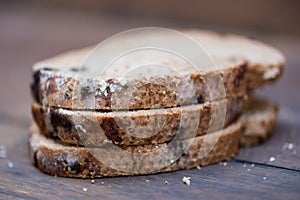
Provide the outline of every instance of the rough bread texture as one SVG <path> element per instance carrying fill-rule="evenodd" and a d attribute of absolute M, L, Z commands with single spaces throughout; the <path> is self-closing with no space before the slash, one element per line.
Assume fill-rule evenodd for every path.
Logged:
<path fill-rule="evenodd" d="M 279 106 L 275 103 L 271 103 L 264 99 L 259 98 L 255 98 L 248 102 L 244 111 L 240 119 L 242 126 L 242 132 L 241 136 L 240 141 L 241 146 L 253 146 L 265 141 L 272 133 L 276 122 Z"/>
<path fill-rule="evenodd" d="M 131 58 L 115 63 L 113 72 L 106 76 L 99 78 L 97 71 L 93 73 L 83 67 L 80 73 L 86 74 L 93 74 L 92 76 L 76 77 L 77 73 L 85 58 L 93 48 L 92 47 L 80 50 L 70 52 L 36 63 L 33 67 L 33 81 L 31 87 L 32 93 L 36 101 L 47 106 L 78 109 L 97 109 L 102 110 L 125 109 L 141 109 L 165 107 L 174 107 L 180 105 L 186 105 L 205 102 L 211 100 L 219 100 L 225 96 L 229 97 L 245 95 L 247 89 L 252 89 L 261 86 L 278 79 L 282 74 L 285 61 L 284 56 L 276 49 L 264 43 L 238 35 L 221 35 L 213 32 L 197 30 L 182 31 L 202 45 L 208 54 L 218 66 L 212 70 L 194 72 L 192 67 L 173 58 L 153 52 L 154 57 L 149 57 L 150 53 L 136 59 Z M 175 75 L 165 75 L 149 77 L 146 79 L 139 77 L 131 80 L 121 79 L 130 65 L 141 65 L 144 61 L 149 63 L 149 60 L 158 63 L 163 66 L 172 66 L 172 69 L 179 73 Z M 226 94 L 217 95 L 220 91 L 220 85 L 224 84 Z M 172 38 L 166 37 L 171 43 L 175 43 Z M 221 76 L 223 80 L 214 81 Z M 210 92 L 214 93 L 212 99 L 209 93 Z M 207 85 L 210 85 L 210 91 L 207 90 Z M 202 54 L 199 52 L 191 52 L 191 54 L 197 53 Z"/>
<path fill-rule="evenodd" d="M 48 68 L 44 68 L 33 72 L 33 82 L 31 86 L 32 94 L 36 101 L 46 106 L 73 109 L 119 110 L 145 109 L 154 108 L 164 108 L 195 104 L 225 99 L 227 97 L 240 97 L 245 96 L 248 82 L 245 77 L 247 70 L 247 64 L 243 61 L 237 63 L 218 70 L 200 73 L 193 73 L 173 76 L 167 75 L 154 76 L 149 78 L 137 78 L 129 80 L 117 77 L 106 79 L 88 78 L 90 79 L 78 78 L 73 74 L 64 74 L 58 70 Z"/>
<path fill-rule="evenodd" d="M 190 31 L 183 31 L 202 45 L 203 45 L 207 52 L 212 58 L 223 57 L 237 57 L 239 56 L 245 59 L 249 65 L 249 72 L 255 74 L 256 76 L 257 83 L 253 82 L 253 86 L 267 83 L 268 81 L 278 79 L 282 73 L 285 62 L 285 59 L 282 53 L 277 49 L 269 45 L 254 39 L 238 35 L 231 34 L 221 35 L 217 33 L 210 31 L 188 30 Z"/>
<path fill-rule="evenodd" d="M 203 136 L 195 137 L 194 139 L 182 140 L 191 144 L 189 147 L 178 159 L 170 161 L 170 163 L 161 168 L 161 164 L 165 162 L 163 157 L 158 157 L 155 159 L 151 159 L 146 162 L 146 156 L 141 158 L 141 162 L 133 161 L 131 156 L 121 158 L 120 163 L 122 162 L 125 166 L 130 166 L 130 170 L 117 170 L 107 165 L 103 164 L 102 160 L 109 156 L 113 160 L 119 160 L 119 157 L 115 157 L 111 154 L 102 154 L 104 157 L 97 159 L 89 153 L 88 149 L 83 147 L 75 147 L 64 145 L 54 141 L 53 139 L 48 139 L 40 134 L 37 127 L 33 125 L 30 130 L 29 148 L 29 152 L 32 162 L 43 172 L 54 176 L 88 178 L 93 178 L 111 176 L 126 176 L 167 172 L 182 169 L 189 169 L 198 166 L 204 166 L 222 161 L 230 159 L 238 153 L 238 149 L 241 127 L 240 123 L 236 123 L 220 131 Z M 160 150 L 167 146 L 167 144 L 159 144 L 154 147 L 150 145 L 150 146 L 127 147 L 126 152 L 132 152 L 144 155 L 145 153 L 154 152 L 155 156 L 156 154 L 155 148 Z M 205 155 L 201 153 L 206 152 Z"/>
<path fill-rule="evenodd" d="M 238 144 L 245 146 L 254 145 L 266 139 L 270 134 L 274 126 L 278 110 L 277 104 L 273 104 L 261 99 L 254 99 L 247 105 L 243 115 L 237 122 L 218 132 L 196 137 L 194 140 L 188 139 L 183 141 L 191 144 L 186 152 L 185 151 L 179 159 L 172 161 L 169 165 L 159 169 L 165 157 L 156 157 L 159 158 L 149 162 L 132 162 L 132 157 L 122 157 L 122 163 L 131 167 L 131 171 L 122 171 L 114 169 L 102 163 L 97 155 L 98 160 L 88 152 L 92 148 L 76 147 L 64 144 L 59 141 L 47 138 L 39 133 L 38 128 L 34 123 L 30 129 L 29 150 L 30 157 L 33 163 L 43 172 L 47 174 L 65 177 L 92 178 L 111 176 L 121 176 L 149 174 L 172 171 L 180 169 L 187 169 L 199 166 L 203 166 L 229 159 L 238 153 Z M 168 144 L 164 143 L 165 144 L 124 147 L 122 149 L 135 153 L 146 153 L 153 151 L 153 149 L 163 149 Z M 209 152 L 205 157 L 201 156 L 199 149 L 201 148 L 205 152 Z M 110 154 L 100 154 L 103 158 Z M 209 141 L 214 144 L 214 148 L 210 148 L 211 146 Z M 112 156 L 112 160 L 121 158 L 119 157 L 115 158 Z M 175 145 L 174 151 L 178 150 Z M 144 155 L 142 161 L 146 160 Z M 107 153 L 110 151 L 103 151 Z"/>
<path fill-rule="evenodd" d="M 171 108 L 117 112 L 103 112 L 81 111 L 75 111 L 58 108 L 43 107 L 36 103 L 32 104 L 32 112 L 34 119 L 43 135 L 52 138 L 56 138 L 65 143 L 74 144 L 81 146 L 85 145 L 94 146 L 104 146 L 108 141 L 120 146 L 137 145 L 158 144 L 168 142 L 174 139 L 185 139 L 190 138 L 219 130 L 227 126 L 237 119 L 243 108 L 243 100 L 239 99 L 227 99 L 221 101 L 209 102 L 202 104 Z M 219 119 L 224 117 L 224 121 Z"/>

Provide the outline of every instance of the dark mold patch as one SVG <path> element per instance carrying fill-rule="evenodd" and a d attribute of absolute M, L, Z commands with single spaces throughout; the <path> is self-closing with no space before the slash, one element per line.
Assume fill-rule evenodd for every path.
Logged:
<path fill-rule="evenodd" d="M 63 128 L 65 132 L 70 132 L 72 129 L 73 125 L 71 121 L 66 117 L 62 115 L 55 112 L 51 112 L 50 117 L 51 124 L 55 132 L 58 132 L 58 127 L 59 127 Z"/>
<path fill-rule="evenodd" d="M 100 125 L 108 139 L 115 143 L 119 143 L 122 141 L 122 137 L 121 139 L 120 134 L 121 136 L 123 131 L 120 129 L 118 125 L 113 118 L 106 118 L 108 119 L 104 119 L 102 123 Z M 123 135 L 125 134 L 124 132 Z"/>
<path fill-rule="evenodd" d="M 198 104 L 200 104 L 204 103 L 204 98 L 202 94 L 198 96 L 197 99 Z"/>

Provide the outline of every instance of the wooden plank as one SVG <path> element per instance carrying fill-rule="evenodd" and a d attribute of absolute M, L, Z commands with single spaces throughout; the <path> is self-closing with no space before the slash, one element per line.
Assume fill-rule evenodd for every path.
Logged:
<path fill-rule="evenodd" d="M 298 170 L 300 170 L 300 155 L 299 157 L 300 149 L 300 135 L 299 137 L 300 128 L 299 124 L 297 125 L 290 122 L 284 121 L 282 116 L 277 124 L 274 132 L 272 137 L 264 144 L 249 148 L 241 149 L 240 153 L 237 159 L 251 162 L 264 164 L 281 167 Z M 271 158 L 272 157 L 276 158 L 273 162 Z"/>
<path fill-rule="evenodd" d="M 0 189 L 0 199 L 14 198 L 37 199 L 43 198 L 50 199 L 54 194 L 58 198 L 66 198 L 79 199 L 96 197 L 100 199 L 106 198 L 115 199 L 157 198 L 186 199 L 194 199 L 199 197 L 212 199 L 229 198 L 247 199 L 250 197 L 254 197 L 258 199 L 297 199 L 300 194 L 300 173 L 296 171 L 277 168 L 261 165 L 252 166 L 248 164 L 232 161 L 225 164 L 218 164 L 202 168 L 201 170 L 195 169 L 148 176 L 105 178 L 95 180 L 95 184 L 92 184 L 90 180 L 59 178 L 51 177 L 40 172 L 30 163 L 27 153 L 27 133 L 26 128 L 18 128 L 11 126 L 2 126 L 1 133 L 5 130 L 8 138 L 14 138 L 5 143 L 7 150 L 7 158 L 0 160 L 0 172 L 1 176 Z M 182 181 L 182 176 L 191 177 L 191 186 L 184 185 Z M 88 192 L 84 192 L 82 188 L 87 188 Z M 10 161 L 14 167 L 9 167 Z M 165 181 L 169 182 L 166 186 Z M 104 184 L 100 184 L 103 180 Z"/>

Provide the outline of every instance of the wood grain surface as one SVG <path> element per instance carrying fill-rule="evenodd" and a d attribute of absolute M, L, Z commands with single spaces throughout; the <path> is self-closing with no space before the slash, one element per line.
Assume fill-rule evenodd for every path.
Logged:
<path fill-rule="evenodd" d="M 36 61 L 66 50 L 80 47 L 98 42 L 115 33 L 135 27 L 147 26 L 180 27 L 191 27 L 204 28 L 199 24 L 168 20 L 153 21 L 149 18 L 86 14 L 74 11 L 50 10 L 32 6 L 17 7 L 13 6 L 0 6 L 0 13 L 0 89 L 1 93 L 0 110 L 0 145 L 7 149 L 7 158 L 0 158 L 0 199 L 135 199 L 253 199 L 300 199 L 300 95 L 299 91 L 300 81 L 299 77 L 300 71 L 300 38 L 284 35 L 279 35 L 243 29 L 229 29 L 217 27 L 204 27 L 224 32 L 243 33 L 267 42 L 282 49 L 287 58 L 287 66 L 283 77 L 278 83 L 259 92 L 261 94 L 279 102 L 281 106 L 279 117 L 274 134 L 265 144 L 252 148 L 243 149 L 235 160 L 202 168 L 148 176 L 109 178 L 97 179 L 93 185 L 90 180 L 61 178 L 51 177 L 40 172 L 29 162 L 27 150 L 28 126 L 31 120 L 30 109 L 31 100 L 29 91 L 30 75 L 30 67 Z M 191 177 L 191 186 L 183 185 L 182 176 Z M 282 148 L 289 143 L 293 144 L 292 150 Z M 274 157 L 276 161 L 270 162 L 269 157 Z"/>

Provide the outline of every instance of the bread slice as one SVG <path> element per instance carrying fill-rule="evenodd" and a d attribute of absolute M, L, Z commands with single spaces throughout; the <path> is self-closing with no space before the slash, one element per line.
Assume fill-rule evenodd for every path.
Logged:
<path fill-rule="evenodd" d="M 242 97 L 246 95 L 247 83 L 245 76 L 247 69 L 247 63 L 242 59 L 238 60 L 222 59 L 220 69 L 206 72 L 194 72 L 188 73 L 191 66 L 186 67 L 186 69 L 177 70 L 176 75 L 155 75 L 148 77 L 125 78 L 115 72 L 114 77 L 102 78 L 102 76 L 85 78 L 81 76 L 79 72 L 63 72 L 59 69 L 45 68 L 33 71 L 33 82 L 31 86 L 32 94 L 36 102 L 51 107 L 58 107 L 70 109 L 91 110 L 131 110 L 155 108 L 164 108 L 203 103 L 209 101 L 223 100 L 227 97 Z M 180 67 L 179 61 L 174 61 L 177 65 L 172 68 L 175 70 Z M 74 52 L 58 57 L 64 60 L 64 56 L 69 57 Z M 89 51 L 83 50 L 87 55 Z M 74 57 L 78 52 L 75 51 Z M 49 64 L 44 65 L 49 67 Z M 163 65 L 168 67 L 168 64 Z"/>
<path fill-rule="evenodd" d="M 240 140 L 241 146 L 253 146 L 265 141 L 272 133 L 274 128 L 278 113 L 279 106 L 275 103 L 271 103 L 265 99 L 261 98 L 255 98 L 247 103 L 240 120 L 242 124 L 242 134 Z"/>
<path fill-rule="evenodd" d="M 253 100 L 247 107 L 249 110 L 236 122 L 221 131 L 197 137 L 193 140 L 190 139 L 184 140 L 191 144 L 187 151 L 176 161 L 162 168 L 159 168 L 161 159 L 156 160 L 151 163 L 145 163 L 144 167 L 132 165 L 132 157 L 122 157 L 122 163 L 131 166 L 132 171 L 119 171 L 108 166 L 102 163 L 100 157 L 95 158 L 89 151 L 92 148 L 76 147 L 67 145 L 55 140 L 47 138 L 39 133 L 38 127 L 34 124 L 30 129 L 29 151 L 32 162 L 43 172 L 54 176 L 88 178 L 92 178 L 108 176 L 121 176 L 149 174 L 172 171 L 182 169 L 189 169 L 198 166 L 204 166 L 226 160 L 231 158 L 238 153 L 238 145 L 253 145 L 262 140 L 257 138 L 265 139 L 270 135 L 275 121 L 278 108 L 276 104 L 271 104 L 264 100 Z M 153 145 L 130 147 L 124 148 L 130 152 L 147 153 L 155 148 L 162 149 L 168 144 L 157 144 L 153 149 Z M 208 152 L 207 156 L 202 156 L 199 150 L 201 148 L 204 152 Z M 104 157 L 109 157 L 113 154 L 105 154 Z M 120 157 L 112 157 L 112 160 L 116 159 L 120 159 Z M 210 148 L 212 144 L 215 148 Z"/>
<path fill-rule="evenodd" d="M 176 139 L 185 139 L 190 138 L 219 130 L 227 126 L 238 118 L 243 108 L 243 99 L 227 99 L 224 100 L 194 105 L 171 108 L 132 111 L 114 112 L 75 111 L 59 108 L 55 108 L 43 107 L 36 103 L 32 104 L 32 114 L 42 134 L 51 138 L 56 138 L 65 143 L 73 144 L 81 146 L 85 145 L 102 146 L 108 142 L 112 142 L 120 146 L 137 145 L 157 144 L 171 141 L 176 135 Z M 222 114 L 224 110 L 226 113 Z"/>
<path fill-rule="evenodd" d="M 132 56 L 115 63 L 110 68 L 111 72 L 102 76 L 98 74 L 97 67 L 80 70 L 80 76 L 77 77 L 79 68 L 92 48 L 87 48 L 70 52 L 39 62 L 33 66 L 33 81 L 31 89 L 36 101 L 44 105 L 72 109 L 97 109 L 101 110 L 128 109 L 143 109 L 165 107 L 171 107 L 201 103 L 212 100 L 219 100 L 225 97 L 238 97 L 246 95 L 246 91 L 278 79 L 282 73 L 285 60 L 283 56 L 278 50 L 263 43 L 237 35 L 221 35 L 211 32 L 196 30 L 182 32 L 187 35 L 203 46 L 208 54 L 216 64 L 216 67 L 211 68 L 213 64 L 204 59 L 203 65 L 211 70 L 196 70 L 188 64 L 162 52 L 149 52 Z M 132 66 L 142 65 L 151 61 L 164 66 L 171 66 L 176 73 L 169 73 L 156 76 L 150 73 L 149 77 L 136 77 L 132 79 L 122 78 Z M 176 38 L 162 36 L 162 38 L 173 44 L 177 42 Z M 204 56 L 200 52 L 190 52 L 190 55 Z M 156 75 L 160 74 L 163 68 L 156 70 Z M 125 41 L 118 46 L 127 45 Z M 136 38 L 143 39 L 143 35 Z"/>
<path fill-rule="evenodd" d="M 125 176 L 160 173 L 183 169 L 189 169 L 198 166 L 204 166 L 222 161 L 230 159 L 238 153 L 239 138 L 241 129 L 240 123 L 235 123 L 224 130 L 184 141 L 190 144 L 189 148 L 177 160 L 166 160 L 164 156 L 160 157 L 156 157 L 156 152 L 154 152 L 155 159 L 146 159 L 148 154 L 154 151 L 164 151 L 163 149 L 168 147 L 168 144 L 159 144 L 154 147 L 141 146 L 135 147 L 127 147 L 126 151 L 131 156 L 120 156 L 110 151 L 110 149 L 97 148 L 97 150 L 106 152 L 96 159 L 94 155 L 88 152 L 95 150 L 90 148 L 78 147 L 70 146 L 56 142 L 52 139 L 48 139 L 40 134 L 37 127 L 33 125 L 30 130 L 29 151 L 32 162 L 43 172 L 54 176 L 88 178 L 93 178 L 111 176 Z M 114 164 L 118 165 L 118 163 L 123 166 L 128 166 L 130 170 L 122 170 L 111 167 Z M 143 157 L 138 160 L 133 160 L 133 157 L 130 153 L 137 153 Z M 113 164 L 106 165 L 108 157 L 112 160 Z M 164 162 L 170 162 L 167 164 Z"/>

